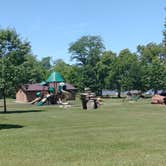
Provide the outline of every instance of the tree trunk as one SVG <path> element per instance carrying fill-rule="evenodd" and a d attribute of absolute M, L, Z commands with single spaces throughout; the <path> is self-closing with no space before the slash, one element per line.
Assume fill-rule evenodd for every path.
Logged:
<path fill-rule="evenodd" d="M 8 112 L 7 111 L 6 101 L 6 97 L 5 88 L 3 90 L 3 94 L 4 106 L 4 113 Z"/>
<path fill-rule="evenodd" d="M 98 96 L 102 96 L 102 89 L 99 89 L 97 93 Z"/>
<path fill-rule="evenodd" d="M 121 90 L 118 90 L 118 94 L 117 97 L 120 98 L 121 98 Z"/>
<path fill-rule="evenodd" d="M 154 90 L 154 94 L 157 94 L 157 90 Z"/>

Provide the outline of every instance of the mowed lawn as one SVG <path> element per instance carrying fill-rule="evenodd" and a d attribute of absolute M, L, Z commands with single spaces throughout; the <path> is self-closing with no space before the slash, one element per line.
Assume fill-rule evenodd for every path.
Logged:
<path fill-rule="evenodd" d="M 60 108 L 57 106 L 42 106 L 40 107 L 31 105 L 17 104 L 12 100 L 8 100 L 8 114 L 0 113 L 0 166 L 166 166 L 166 106 L 160 105 L 151 105 L 148 99 L 135 102 L 123 102 L 119 99 L 106 99 L 100 109 L 86 111 L 82 110 L 79 102 L 75 103 L 73 101 L 71 108 Z M 0 111 L 3 111 L 2 100 L 0 102 Z"/>

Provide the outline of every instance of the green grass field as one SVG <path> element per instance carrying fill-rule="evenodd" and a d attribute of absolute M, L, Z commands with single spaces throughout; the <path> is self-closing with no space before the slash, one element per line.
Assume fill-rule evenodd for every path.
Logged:
<path fill-rule="evenodd" d="M 130 103 L 131 102 L 122 102 L 122 100 L 114 99 L 105 99 L 104 103 L 99 109 L 86 111 L 82 110 L 78 100 L 75 104 L 73 101 L 71 108 L 66 109 L 55 106 L 45 106 L 39 107 L 31 105 L 21 104 L 17 104 L 12 100 L 8 100 L 8 114 L 0 113 L 0 166 L 166 166 L 166 106 L 160 105 L 151 105 L 148 99 Z M 0 111 L 3 111 L 2 101 L 0 101 Z"/>

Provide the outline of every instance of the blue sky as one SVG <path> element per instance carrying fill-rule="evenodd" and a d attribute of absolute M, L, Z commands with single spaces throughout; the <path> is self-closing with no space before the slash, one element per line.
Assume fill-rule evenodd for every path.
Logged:
<path fill-rule="evenodd" d="M 65 62 L 70 63 L 70 54 L 68 53 L 68 49 L 71 42 L 75 42 L 79 38 L 84 35 L 100 35 L 107 50 L 111 50 L 117 53 L 123 49 L 128 48 L 134 53 L 138 44 L 146 44 L 150 42 L 160 43 L 163 37 L 162 32 L 164 28 L 164 19 L 166 16 L 166 11 L 163 9 L 166 5 L 166 0 L 0 0 L 1 9 L 0 12 L 0 27 L 4 28 L 8 27 L 15 28 L 22 38 L 31 41 L 32 51 L 40 60 L 42 57 L 51 56 L 55 60 L 60 58 L 64 60 Z"/>

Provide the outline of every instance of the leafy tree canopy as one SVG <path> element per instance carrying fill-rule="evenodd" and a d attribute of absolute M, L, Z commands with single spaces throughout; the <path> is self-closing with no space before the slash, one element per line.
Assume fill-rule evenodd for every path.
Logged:
<path fill-rule="evenodd" d="M 101 54 L 104 50 L 105 48 L 102 42 L 102 40 L 100 36 L 83 36 L 75 42 L 70 45 L 69 52 L 72 54 L 71 59 L 76 61 L 78 64 L 79 65 L 85 65 L 89 63 L 94 64 L 98 61 Z"/>

